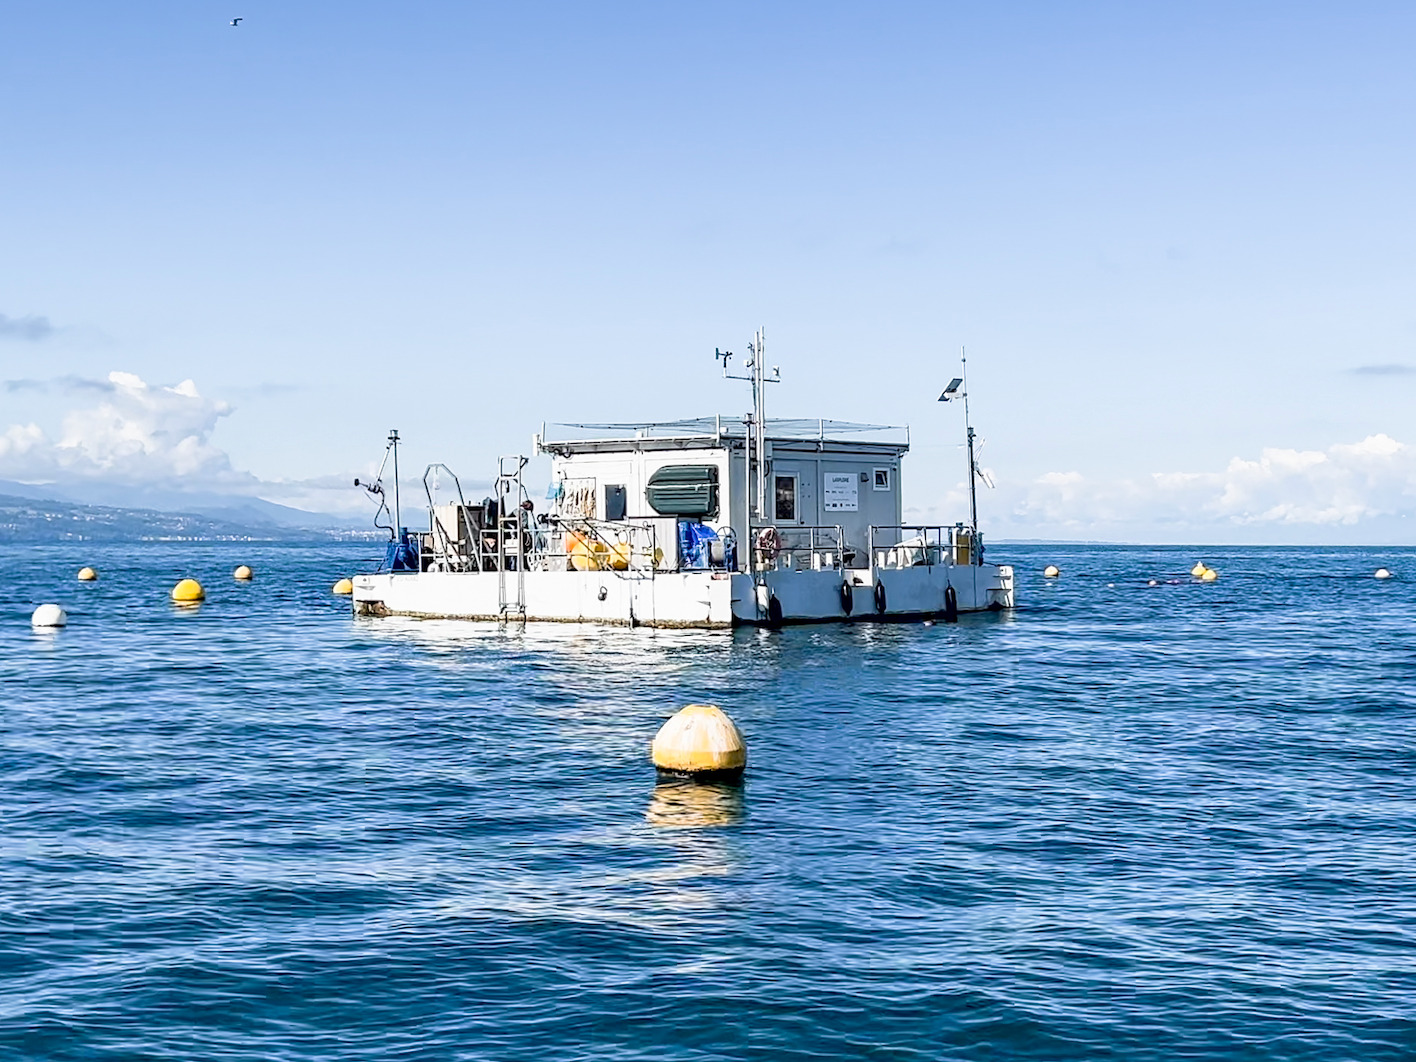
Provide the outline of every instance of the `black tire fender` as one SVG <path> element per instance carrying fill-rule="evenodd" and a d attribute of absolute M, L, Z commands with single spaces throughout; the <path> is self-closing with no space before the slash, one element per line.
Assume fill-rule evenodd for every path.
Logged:
<path fill-rule="evenodd" d="M 887 597 L 885 587 L 883 582 L 876 581 L 874 592 L 874 601 L 875 609 L 878 614 L 885 614 L 887 606 Z"/>
<path fill-rule="evenodd" d="M 944 595 L 944 615 L 946 622 L 955 622 L 958 617 L 957 595 L 955 590 L 951 585 L 947 585 Z"/>
<path fill-rule="evenodd" d="M 841 608 L 844 614 L 848 616 L 853 612 L 853 588 L 850 580 L 843 580 L 839 591 Z"/>
<path fill-rule="evenodd" d="M 769 599 L 767 611 L 768 626 L 774 629 L 781 627 L 783 622 L 783 611 L 779 599 L 773 594 Z"/>

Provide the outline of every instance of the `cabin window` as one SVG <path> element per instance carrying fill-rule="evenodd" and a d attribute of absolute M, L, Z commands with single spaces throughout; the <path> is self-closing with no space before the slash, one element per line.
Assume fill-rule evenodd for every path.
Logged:
<path fill-rule="evenodd" d="M 627 507 L 625 486 L 621 484 L 609 484 L 604 486 L 604 518 L 608 521 L 622 521 L 626 519 L 626 511 Z"/>
<path fill-rule="evenodd" d="M 891 488 L 891 470 L 887 468 L 875 468 L 873 471 L 873 487 L 875 491 L 889 491 Z"/>
<path fill-rule="evenodd" d="M 666 465 L 653 472 L 649 479 L 646 490 L 646 502 L 657 513 L 668 516 L 716 517 L 719 510 L 718 469 L 716 465 Z"/>
<path fill-rule="evenodd" d="M 774 477 L 775 485 L 775 504 L 774 509 L 775 519 L 779 521 L 797 521 L 797 485 L 798 481 L 796 476 L 779 475 Z"/>

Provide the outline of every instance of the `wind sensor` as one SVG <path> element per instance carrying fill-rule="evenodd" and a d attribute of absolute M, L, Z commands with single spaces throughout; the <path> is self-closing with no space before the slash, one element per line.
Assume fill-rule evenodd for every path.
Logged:
<path fill-rule="evenodd" d="M 779 367 L 773 366 L 769 377 L 765 371 L 765 329 L 758 329 L 749 347 L 750 357 L 745 366 L 749 375 L 734 375 L 728 370 L 734 352 L 715 349 L 715 359 L 722 361 L 724 378 L 748 381 L 752 384 L 754 405 L 753 413 L 747 417 L 749 446 L 755 450 L 755 467 L 752 452 L 748 456 L 749 469 L 756 467 L 756 516 L 765 521 L 767 508 L 765 445 L 765 384 L 781 382 Z"/>

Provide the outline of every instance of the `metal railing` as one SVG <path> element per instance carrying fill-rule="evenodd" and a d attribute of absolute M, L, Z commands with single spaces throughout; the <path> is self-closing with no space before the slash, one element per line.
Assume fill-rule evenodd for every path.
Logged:
<path fill-rule="evenodd" d="M 878 569 L 894 569 L 945 564 L 968 566 L 981 563 L 982 536 L 974 536 L 969 529 L 961 525 L 872 525 L 869 529 L 869 554 L 872 567 Z"/>
<path fill-rule="evenodd" d="M 659 545 L 657 528 L 650 522 L 609 521 L 578 517 L 552 517 L 532 530 L 531 569 L 543 571 L 653 571 L 663 569 L 666 558 L 665 552 Z M 676 558 L 671 556 L 666 560 L 672 565 Z"/>
<path fill-rule="evenodd" d="M 753 528 L 751 539 L 752 571 L 797 570 L 832 570 L 850 566 L 858 551 L 848 545 L 841 525 L 765 525 Z"/>

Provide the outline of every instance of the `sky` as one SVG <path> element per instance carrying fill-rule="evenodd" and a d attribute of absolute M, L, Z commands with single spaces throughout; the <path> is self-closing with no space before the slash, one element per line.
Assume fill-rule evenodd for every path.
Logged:
<path fill-rule="evenodd" d="M 758 326 L 785 381 L 769 391 L 769 413 L 910 425 L 913 447 L 903 477 L 908 518 L 952 523 L 966 514 L 962 411 L 935 401 L 967 348 L 972 416 L 994 488 L 981 490 L 980 524 L 995 537 L 1184 542 L 1416 543 L 1416 67 L 1410 60 L 1416 8 L 1398 3 L 604 4 L 164 2 L 31 4 L 0 0 L 0 480 L 227 491 L 333 513 L 365 506 L 351 479 L 377 466 L 389 428 L 401 430 L 405 470 L 442 460 L 471 484 L 490 478 L 497 455 L 525 451 L 543 422 L 658 420 L 746 410 L 747 388 L 721 379 L 713 349 L 743 351 Z"/>

